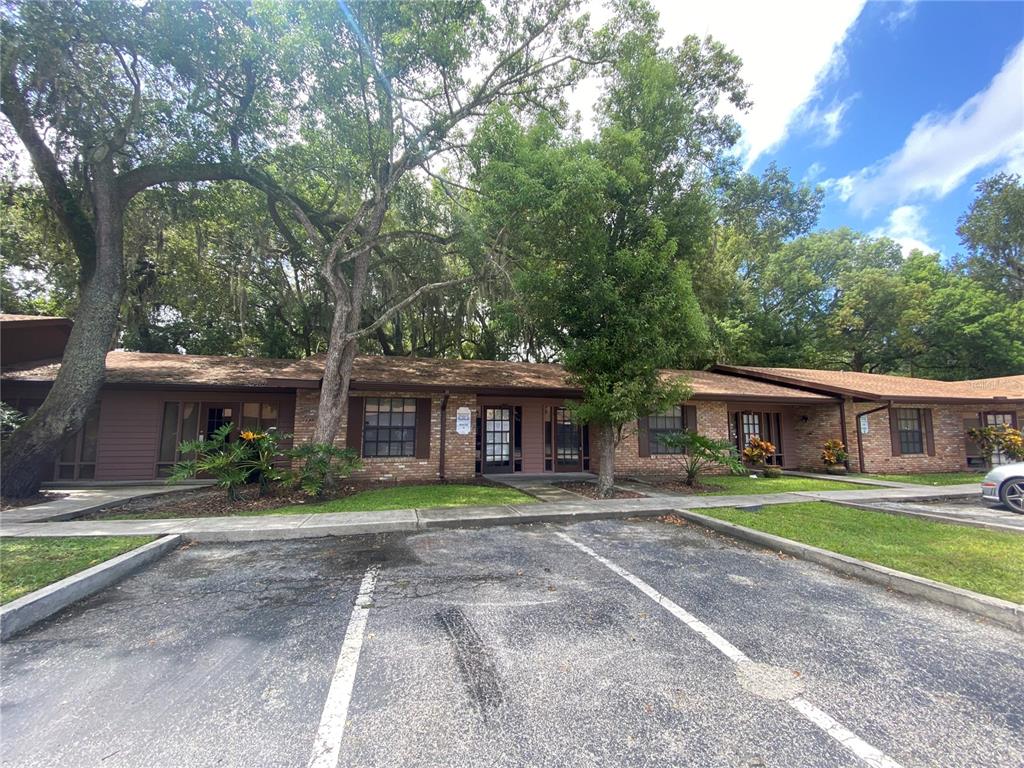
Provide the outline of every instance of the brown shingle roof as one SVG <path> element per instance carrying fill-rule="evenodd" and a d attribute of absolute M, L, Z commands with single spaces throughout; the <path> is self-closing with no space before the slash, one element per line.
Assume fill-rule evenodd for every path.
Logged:
<path fill-rule="evenodd" d="M 806 387 L 817 391 L 828 392 L 862 399 L 931 402 L 977 402 L 1024 398 L 1024 375 L 981 380 L 948 382 L 928 379 L 846 371 L 830 371 L 811 369 L 720 365 L 715 370 L 751 377 L 759 380 Z"/>
<path fill-rule="evenodd" d="M 353 389 L 435 389 L 572 394 L 577 391 L 566 382 L 566 373 L 561 365 L 495 361 L 373 356 L 361 356 L 356 359 L 353 372 Z M 318 357 L 301 360 L 165 354 L 113 351 L 107 355 L 107 383 L 121 385 L 154 385 L 250 388 L 254 387 L 315 386 L 322 375 L 323 359 Z M 697 399 L 770 400 L 800 402 L 828 402 L 833 398 L 771 383 L 705 371 L 667 371 L 666 375 L 687 377 Z M 60 361 L 46 361 L 5 369 L 2 379 L 6 381 L 51 381 L 59 370 Z"/>
<path fill-rule="evenodd" d="M 70 324 L 73 322 L 68 318 L 55 316 L 35 315 L 8 314 L 0 313 L 0 324 L 13 322 L 22 323 L 30 322 L 33 323 L 52 323 L 57 322 Z"/>
<path fill-rule="evenodd" d="M 112 384 L 150 384 L 247 388 L 273 386 L 267 382 L 276 377 L 320 379 L 322 362 L 312 359 L 307 360 L 254 358 L 223 356 L 211 356 L 113 351 L 106 355 L 106 382 Z M 4 381 L 52 381 L 60 367 L 59 359 L 5 368 L 2 377 Z"/>

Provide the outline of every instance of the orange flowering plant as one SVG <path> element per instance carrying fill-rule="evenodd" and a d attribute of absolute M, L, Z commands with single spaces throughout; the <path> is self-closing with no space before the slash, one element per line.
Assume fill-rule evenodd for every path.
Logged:
<path fill-rule="evenodd" d="M 1014 461 L 1024 461 L 1024 436 L 1020 430 L 1007 424 L 1000 424 L 968 429 L 968 436 L 978 447 L 987 464 L 991 464 L 993 453 L 1002 452 L 1008 458 Z"/>
<path fill-rule="evenodd" d="M 770 457 L 774 456 L 776 450 L 775 446 L 771 442 L 752 436 L 743 451 L 742 455 L 744 460 L 750 464 L 757 466 L 764 465 Z"/>
<path fill-rule="evenodd" d="M 836 466 L 842 464 L 848 459 L 849 455 L 844 444 L 839 439 L 831 439 L 824 443 L 821 456 L 823 463 L 827 466 Z"/>

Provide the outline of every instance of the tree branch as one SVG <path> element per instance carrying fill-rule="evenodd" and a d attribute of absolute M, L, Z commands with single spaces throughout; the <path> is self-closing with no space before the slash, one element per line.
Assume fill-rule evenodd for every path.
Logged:
<path fill-rule="evenodd" d="M 358 339 L 373 333 L 385 324 L 389 318 L 412 303 L 421 296 L 426 293 L 448 287 L 469 282 L 473 279 L 473 275 L 423 285 L 412 292 L 403 299 L 382 312 L 374 322 L 367 326 L 356 331 L 346 334 L 346 339 L 349 341 Z"/>
<path fill-rule="evenodd" d="M 8 46 L 8 55 L 4 55 L 0 77 L 0 96 L 3 114 L 7 117 L 28 152 L 37 175 L 41 181 L 51 207 L 68 236 L 78 258 L 82 277 L 87 278 L 95 270 L 96 238 L 94 228 L 68 186 L 55 157 L 38 133 L 32 119 L 26 102 L 16 80 L 14 58 L 10 53 L 15 46 Z"/>

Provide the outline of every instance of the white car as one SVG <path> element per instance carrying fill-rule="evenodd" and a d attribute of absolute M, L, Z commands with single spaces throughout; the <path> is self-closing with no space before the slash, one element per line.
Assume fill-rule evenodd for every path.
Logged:
<path fill-rule="evenodd" d="M 982 500 L 989 502 L 1000 502 L 1013 511 L 1019 513 L 1024 513 L 1024 462 L 998 466 L 994 468 L 986 475 L 981 484 Z"/>

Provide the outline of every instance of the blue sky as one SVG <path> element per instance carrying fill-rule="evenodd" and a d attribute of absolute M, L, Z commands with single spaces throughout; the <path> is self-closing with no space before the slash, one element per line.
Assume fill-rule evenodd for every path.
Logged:
<path fill-rule="evenodd" d="M 771 160 L 790 168 L 794 177 L 824 182 L 828 190 L 820 226 L 829 227 L 845 225 L 868 231 L 881 231 L 913 245 L 915 240 L 950 256 L 959 251 L 955 220 L 970 206 L 976 181 L 1002 169 L 1021 170 L 1024 132 L 1024 74 L 1018 49 L 1024 36 L 1024 2 L 921 2 L 910 5 L 871 3 L 864 7 L 840 46 L 839 63 L 821 84 L 805 109 L 812 119 L 797 119 L 785 141 L 756 159 L 751 169 L 757 173 Z M 838 123 L 816 122 L 813 116 L 838 111 Z M 845 187 L 844 179 L 854 180 L 852 191 Z M 877 183 L 888 174 L 892 182 Z"/>
<path fill-rule="evenodd" d="M 745 132 L 740 151 L 751 172 L 758 173 L 771 161 L 790 169 L 792 177 L 823 184 L 827 192 L 819 227 L 844 226 L 897 239 L 904 246 L 940 250 L 947 258 L 960 250 L 955 221 L 969 206 L 977 180 L 1001 170 L 1024 172 L 1024 2 L 865 2 L 861 0 L 653 0 L 661 15 L 665 44 L 676 44 L 689 33 L 714 35 L 742 57 L 753 108 L 737 117 Z M 578 104 L 593 103 L 586 87 L 572 100 Z M 591 7 L 597 21 L 606 14 L 596 0 Z"/>

